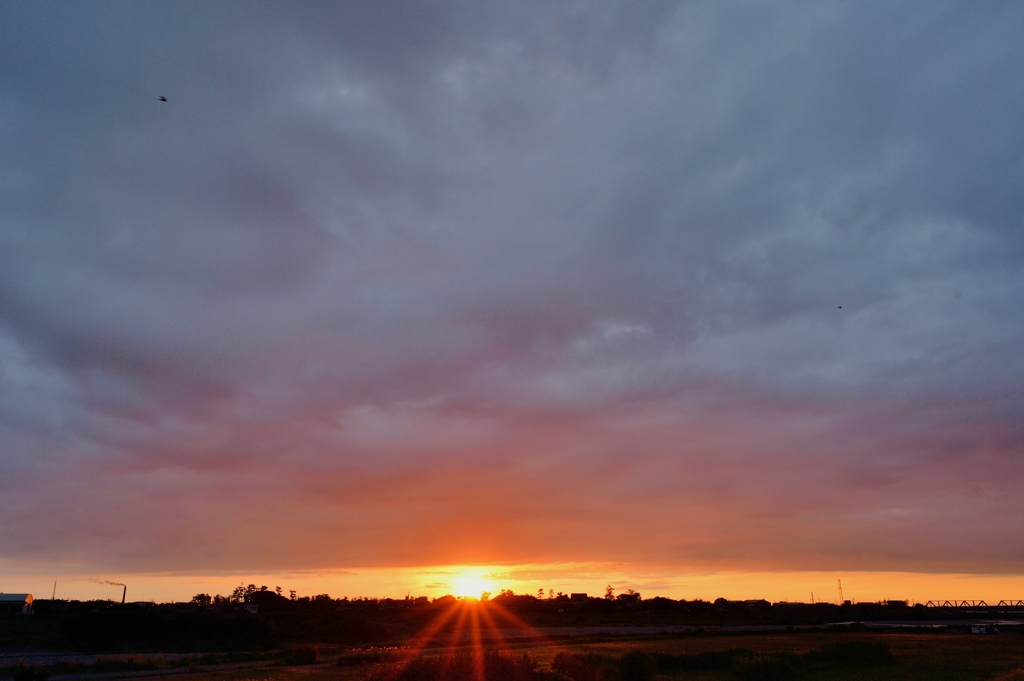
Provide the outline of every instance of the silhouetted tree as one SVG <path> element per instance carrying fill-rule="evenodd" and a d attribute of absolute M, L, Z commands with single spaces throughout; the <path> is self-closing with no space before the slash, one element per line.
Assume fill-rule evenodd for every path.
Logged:
<path fill-rule="evenodd" d="M 618 601 L 625 602 L 637 602 L 641 600 L 640 594 L 634 590 L 630 588 L 625 591 L 624 593 L 620 594 L 616 597 Z"/>
<path fill-rule="evenodd" d="M 606 586 L 604 598 L 607 600 L 614 600 L 614 589 L 610 584 Z"/>
<path fill-rule="evenodd" d="M 618 661 L 618 667 L 623 681 L 653 681 L 657 670 L 657 664 L 654 657 L 641 651 L 632 651 L 621 656 Z"/>

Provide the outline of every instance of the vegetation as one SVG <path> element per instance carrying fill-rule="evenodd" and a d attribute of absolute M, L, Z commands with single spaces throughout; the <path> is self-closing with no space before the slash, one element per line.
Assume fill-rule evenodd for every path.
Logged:
<path fill-rule="evenodd" d="M 804 654 L 785 653 L 758 653 L 738 648 L 689 654 L 648 653 L 638 650 L 627 652 L 617 657 L 595 653 L 588 654 L 561 652 L 555 655 L 551 663 L 552 670 L 574 681 L 652 681 L 656 675 L 678 676 L 692 672 L 724 672 L 744 681 L 769 681 L 802 678 L 806 676 L 817 678 L 826 671 L 854 666 L 886 665 L 892 662 L 892 655 L 886 642 L 847 642 L 832 644 Z"/>
<path fill-rule="evenodd" d="M 0 669 L 0 677 L 33 680 L 55 675 L 189 669 L 191 678 L 227 681 L 233 678 L 317 681 L 569 681 L 745 681 L 830 679 L 856 681 L 877 680 L 1024 681 L 1024 640 L 1019 627 L 1000 625 L 999 636 L 970 636 L 964 621 L 926 630 L 880 633 L 856 622 L 854 614 L 873 620 L 960 617 L 965 615 L 897 604 L 830 606 L 757 602 L 644 600 L 636 592 L 607 592 L 600 598 L 518 595 L 506 590 L 486 602 L 448 597 L 433 599 L 333 599 L 325 595 L 305 599 L 250 585 L 224 597 L 199 594 L 189 603 L 155 605 L 96 602 L 37 601 L 35 616 L 0 615 L 0 649 L 71 650 L 94 654 L 91 662 L 58 662 L 33 666 L 11 664 Z M 767 625 L 776 625 L 771 633 L 743 634 L 730 627 Z M 226 664 L 245 665 L 249 675 L 237 676 Z M 471 621 L 490 631 L 470 629 Z M 221 671 L 197 674 L 216 665 Z"/>
<path fill-rule="evenodd" d="M 47 670 L 30 667 L 19 667 L 13 670 L 13 681 L 48 681 L 50 674 Z"/>
<path fill-rule="evenodd" d="M 159 604 L 36 600 L 34 616 L 0 615 L 0 649 L 58 649 L 97 653 L 116 652 L 211 652 L 272 650 L 306 644 L 359 645 L 388 645 L 407 640 L 441 612 L 460 602 L 451 596 L 434 599 L 335 599 L 326 594 L 299 598 L 292 592 L 286 597 L 282 589 L 251 585 L 236 588 L 229 596 L 196 594 L 189 603 Z M 489 601 L 515 617 L 515 628 L 619 626 L 643 627 L 802 626 L 841 626 L 851 630 L 861 626 L 857 621 L 963 620 L 964 613 L 933 608 L 911 607 L 901 602 L 850 605 L 769 603 L 762 601 L 644 599 L 632 589 L 616 595 L 610 588 L 601 598 L 574 598 L 549 591 L 546 598 L 503 591 Z"/>
<path fill-rule="evenodd" d="M 336 665 L 342 667 L 352 667 L 387 662 L 395 662 L 405 658 L 406 654 L 402 648 L 394 647 L 371 647 L 367 649 L 360 649 L 346 652 L 339 656 Z"/>
<path fill-rule="evenodd" d="M 171 658 L 162 655 L 146 656 L 98 656 L 93 662 L 73 662 L 63 661 L 40 665 L 27 665 L 23 663 L 0 668 L 0 678 L 11 678 L 15 681 L 30 681 L 48 678 L 55 675 L 105 674 L 183 669 L 198 669 L 206 666 L 239 663 L 277 664 L 288 659 L 286 651 L 272 651 L 264 653 L 246 653 L 210 654 Z"/>
<path fill-rule="evenodd" d="M 311 645 L 303 645 L 293 648 L 289 663 L 296 665 L 306 665 L 316 663 L 320 658 L 320 653 L 318 647 Z"/>
<path fill-rule="evenodd" d="M 478 681 L 482 678 L 488 681 L 536 681 L 544 675 L 538 668 L 538 663 L 527 654 L 519 655 L 497 651 L 490 651 L 480 654 L 459 653 L 430 656 L 417 656 L 410 660 L 377 665 L 364 676 L 364 681 Z"/>
<path fill-rule="evenodd" d="M 328 649 L 327 659 L 336 663 L 318 667 L 294 666 L 293 650 L 251 656 L 255 666 L 188 676 L 195 681 L 479 681 L 481 670 L 486 681 L 704 681 L 1024 681 L 1024 637 L 1016 633 L 998 636 L 895 634 L 792 634 L 684 637 L 585 644 L 533 644 L 517 650 L 488 650 L 476 655 L 463 651 L 429 651 L 413 656 L 404 648 Z M 47 674 L 81 673 L 98 670 L 97 669 L 8 668 L 3 676 L 27 679 L 45 679 Z M 168 663 L 194 668 L 201 663 L 223 663 L 225 656 L 206 656 Z M 111 659 L 103 670 L 117 670 Z"/>

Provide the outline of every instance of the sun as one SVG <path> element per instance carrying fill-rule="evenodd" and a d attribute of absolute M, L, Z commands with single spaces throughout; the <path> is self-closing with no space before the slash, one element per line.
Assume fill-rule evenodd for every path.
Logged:
<path fill-rule="evenodd" d="M 479 598 L 483 592 L 493 592 L 494 588 L 491 582 L 478 573 L 461 573 L 452 580 L 452 585 L 455 596 Z"/>

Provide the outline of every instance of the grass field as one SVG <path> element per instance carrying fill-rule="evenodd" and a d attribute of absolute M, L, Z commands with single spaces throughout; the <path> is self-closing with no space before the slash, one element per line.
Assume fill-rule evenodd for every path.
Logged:
<path fill-rule="evenodd" d="M 537 662 L 539 671 L 546 672 L 557 653 L 576 653 L 598 659 L 615 660 L 632 651 L 641 651 L 662 659 L 709 659 L 715 657 L 701 654 L 741 649 L 746 651 L 743 665 L 728 668 L 657 670 L 653 678 L 668 681 L 688 679 L 710 681 L 729 680 L 816 679 L 842 681 L 972 681 L 977 680 L 1024 681 L 1024 636 L 1017 633 L 991 636 L 891 633 L 840 634 L 787 634 L 686 637 L 658 640 L 624 640 L 600 643 L 566 643 L 517 646 L 511 651 L 516 655 L 527 654 Z M 190 676 L 193 681 L 356 681 L 368 677 L 381 678 L 380 668 L 372 664 L 340 667 L 325 655 L 324 664 L 311 667 L 268 668 L 205 674 Z M 885 644 L 892 653 L 892 662 L 865 664 L 846 664 L 830 662 L 814 651 L 829 650 L 831 645 Z M 445 650 L 423 650 L 422 655 L 428 657 L 443 655 Z M 614 681 L 598 672 L 597 681 Z M 550 674 L 545 676 L 552 680 L 565 678 Z"/>

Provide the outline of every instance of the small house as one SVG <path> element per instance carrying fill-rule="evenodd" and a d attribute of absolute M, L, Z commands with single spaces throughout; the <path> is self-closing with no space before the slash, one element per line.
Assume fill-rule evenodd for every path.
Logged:
<path fill-rule="evenodd" d="M 0 613 L 11 614 L 11 613 L 28 615 L 33 613 L 32 605 L 34 600 L 32 594 L 12 594 L 0 593 Z"/>

